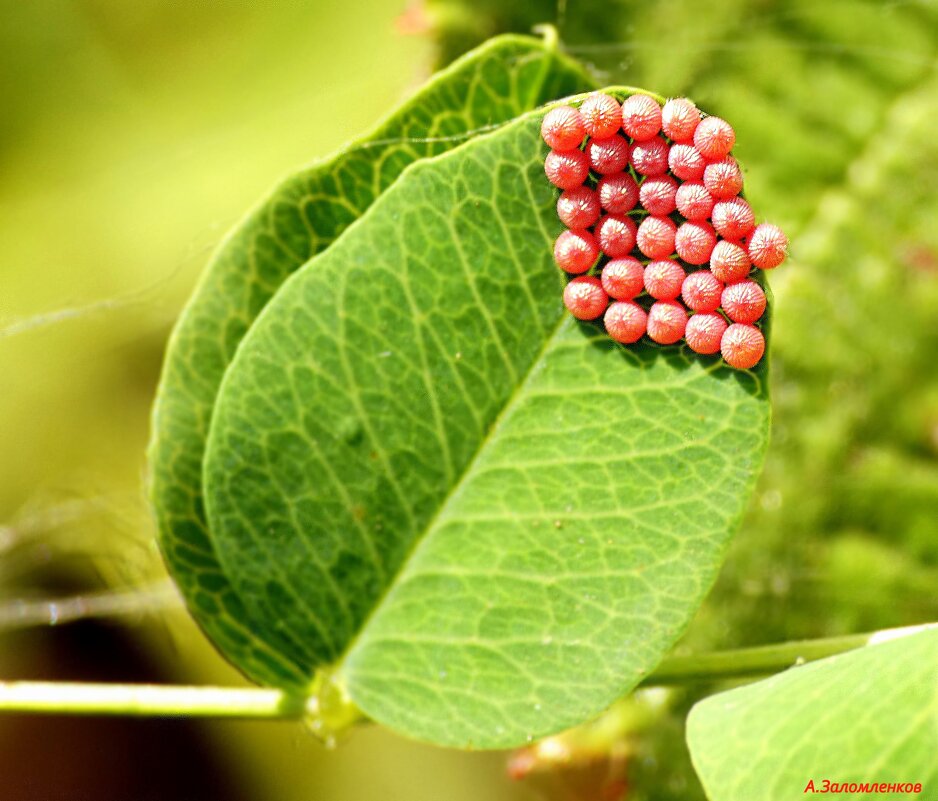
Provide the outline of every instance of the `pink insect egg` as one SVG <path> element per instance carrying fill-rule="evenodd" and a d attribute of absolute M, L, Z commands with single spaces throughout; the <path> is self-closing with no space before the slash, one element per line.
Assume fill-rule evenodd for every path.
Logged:
<path fill-rule="evenodd" d="M 588 272 L 599 256 L 599 247 L 594 237 L 589 231 L 581 230 L 576 231 L 566 230 L 559 235 L 554 246 L 554 257 L 557 264 L 564 272 L 576 274 Z"/>
<path fill-rule="evenodd" d="M 597 190 L 602 208 L 611 213 L 623 214 L 633 209 L 639 201 L 639 187 L 632 175 L 626 172 L 622 172 L 604 176 L 597 183 Z"/>
<path fill-rule="evenodd" d="M 590 139 L 586 147 L 586 153 L 589 159 L 591 169 L 602 175 L 606 175 L 623 171 L 629 163 L 629 144 L 622 136 L 613 136 L 605 139 Z"/>
<path fill-rule="evenodd" d="M 636 142 L 646 141 L 653 138 L 661 131 L 662 119 L 662 109 L 658 102 L 649 96 L 641 94 L 636 94 L 626 98 L 622 106 L 622 126 L 624 131 Z"/>
<path fill-rule="evenodd" d="M 753 264 L 762 269 L 772 269 L 780 265 L 786 259 L 788 243 L 787 238 L 780 228 L 771 224 L 760 224 L 755 229 L 749 239 L 748 252 Z"/>
<path fill-rule="evenodd" d="M 629 344 L 639 341 L 646 331 L 648 317 L 644 309 L 635 302 L 627 301 L 614 301 L 607 308 L 603 320 L 607 332 L 613 340 L 625 344 Z"/>
<path fill-rule="evenodd" d="M 676 177 L 686 181 L 702 181 L 706 166 L 706 160 L 692 144 L 681 143 L 672 145 L 669 151 L 668 161 L 669 169 Z"/>
<path fill-rule="evenodd" d="M 712 208 L 712 222 L 716 231 L 727 240 L 739 240 L 749 235 L 755 227 L 755 217 L 752 209 L 745 199 L 737 197 L 718 202 Z"/>
<path fill-rule="evenodd" d="M 692 350 L 698 353 L 707 355 L 719 352 L 721 348 L 721 339 L 727 327 L 727 323 L 722 316 L 716 313 L 699 313 L 691 316 L 687 323 L 684 336 L 687 344 Z"/>
<path fill-rule="evenodd" d="M 638 228 L 636 240 L 640 252 L 650 259 L 664 259 L 669 257 L 674 251 L 675 236 L 677 231 L 676 225 L 669 217 L 651 215 L 644 218 Z"/>
<path fill-rule="evenodd" d="M 699 313 L 706 313 L 715 312 L 720 306 L 724 284 L 717 279 L 710 270 L 704 269 L 688 274 L 682 283 L 681 296 L 683 301 L 688 308 Z"/>
<path fill-rule="evenodd" d="M 715 246 L 710 258 L 710 268 L 714 276 L 725 284 L 734 283 L 745 279 L 751 269 L 751 263 L 745 248 L 735 243 L 725 240 L 721 240 Z"/>
<path fill-rule="evenodd" d="M 668 345 L 677 343 L 684 335 L 687 322 L 687 312 L 679 302 L 671 300 L 667 301 L 656 301 L 651 307 L 648 313 L 647 332 L 650 338 L 660 344 Z"/>
<path fill-rule="evenodd" d="M 670 259 L 651 261 L 644 270 L 644 286 L 649 295 L 658 300 L 674 300 L 680 295 L 685 276 L 684 268 L 678 263 Z"/>
<path fill-rule="evenodd" d="M 609 299 L 601 284 L 600 280 L 594 276 L 580 276 L 571 280 L 564 289 L 563 300 L 566 307 L 578 320 L 593 320 L 602 316 L 608 305 Z"/>
<path fill-rule="evenodd" d="M 667 215 L 676 210 L 676 193 L 679 186 L 674 179 L 666 175 L 645 178 L 641 185 L 639 197 L 641 205 L 650 213 L 656 215 Z"/>
<path fill-rule="evenodd" d="M 586 134 L 585 126 L 578 110 L 568 106 L 560 106 L 547 112 L 542 120 L 541 131 L 542 138 L 554 151 L 568 151 L 578 148 Z"/>
<path fill-rule="evenodd" d="M 589 175 L 589 159 L 583 151 L 577 150 L 572 150 L 565 152 L 551 151 L 545 159 L 544 169 L 549 181 L 560 189 L 572 189 L 584 183 Z"/>
<path fill-rule="evenodd" d="M 641 293 L 644 287 L 644 267 L 639 260 L 629 255 L 623 258 L 610 260 L 602 269 L 601 280 L 604 290 L 613 298 L 617 300 L 632 300 Z"/>
<path fill-rule="evenodd" d="M 667 101 L 662 110 L 662 129 L 665 135 L 675 143 L 687 143 L 692 142 L 695 131 L 701 120 L 701 114 L 693 102 L 685 98 L 675 98 Z"/>
<path fill-rule="evenodd" d="M 767 301 L 764 291 L 755 281 L 745 280 L 726 286 L 722 293 L 721 304 L 724 312 L 733 322 L 748 324 L 754 323 L 761 318 L 766 309 Z"/>
<path fill-rule="evenodd" d="M 678 187 L 675 197 L 676 207 L 680 214 L 689 220 L 698 221 L 703 221 L 709 218 L 714 207 L 715 200 L 701 182 L 685 182 Z"/>
<path fill-rule="evenodd" d="M 620 130 L 622 121 L 621 107 L 616 99 L 604 93 L 594 92 L 587 97 L 581 105 L 579 110 L 587 135 L 596 138 L 607 138 L 612 136 Z"/>
<path fill-rule="evenodd" d="M 584 186 L 580 186 L 563 192 L 557 202 L 557 214 L 561 221 L 570 229 L 578 229 L 587 228 L 595 224 L 600 215 L 600 205 L 598 196 L 595 191 Z"/>
<path fill-rule="evenodd" d="M 610 214 L 601 219 L 596 229 L 596 235 L 599 246 L 603 253 L 612 258 L 617 258 L 629 255 L 635 246 L 637 232 L 635 223 L 630 217 Z"/>
<path fill-rule="evenodd" d="M 717 242 L 717 237 L 715 231 L 709 223 L 700 221 L 689 221 L 682 224 L 677 230 L 675 240 L 675 250 L 680 258 L 691 265 L 701 265 L 708 262 Z"/>
<path fill-rule="evenodd" d="M 734 158 L 728 156 L 720 160 L 712 162 L 705 167 L 703 175 L 703 182 L 708 191 L 717 199 L 726 200 L 739 194 L 743 186 L 743 176 L 738 164 Z"/>
<path fill-rule="evenodd" d="M 732 367 L 739 369 L 749 369 L 755 366 L 761 359 L 765 350 L 765 341 L 762 332 L 753 325 L 735 323 L 728 326 L 721 339 L 721 353 L 726 363 Z"/>
<path fill-rule="evenodd" d="M 647 140 L 636 142 L 631 146 L 630 162 L 637 173 L 647 176 L 663 175 L 668 170 L 668 159 L 669 147 L 663 138 L 657 136 Z"/>
<path fill-rule="evenodd" d="M 724 120 L 718 117 L 711 116 L 702 119 L 694 131 L 693 140 L 695 146 L 704 157 L 709 160 L 719 160 L 728 155 L 735 143 L 735 133 L 732 127 Z"/>

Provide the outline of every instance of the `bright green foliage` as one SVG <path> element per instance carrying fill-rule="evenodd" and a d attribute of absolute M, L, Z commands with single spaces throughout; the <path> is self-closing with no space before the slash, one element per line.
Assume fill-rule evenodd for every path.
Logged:
<path fill-rule="evenodd" d="M 489 43 L 436 77 L 374 132 L 331 159 L 313 165 L 282 182 L 221 245 L 173 335 L 154 413 L 154 431 L 150 452 L 153 494 L 163 554 L 194 616 L 223 653 L 254 680 L 303 688 L 309 679 L 283 654 L 287 647 L 273 630 L 254 624 L 220 568 L 204 518 L 201 484 L 202 453 L 212 409 L 222 376 L 247 328 L 285 279 L 312 256 L 330 245 L 411 162 L 443 152 L 466 139 L 475 129 L 499 124 L 545 101 L 586 88 L 590 81 L 578 66 L 531 38 L 507 36 Z"/>
<path fill-rule="evenodd" d="M 551 243 L 560 229 L 553 209 L 555 194 L 543 175 L 538 113 L 408 169 L 351 230 L 286 284 L 246 337 L 225 378 L 212 424 L 204 472 L 209 520 L 222 565 L 254 619 L 289 643 L 286 655 L 301 672 L 334 663 L 336 678 L 368 716 L 415 737 L 457 746 L 502 747 L 561 729 L 600 711 L 652 669 L 683 628 L 710 585 L 761 462 L 769 420 L 763 370 L 743 374 L 674 349 L 623 349 L 592 326 L 574 324 L 561 307 L 562 278 L 552 260 Z"/>
<path fill-rule="evenodd" d="M 810 780 L 821 793 L 824 778 L 833 783 L 921 783 L 928 798 L 938 780 L 938 630 L 932 629 L 785 671 L 764 681 L 713 696 L 697 704 L 689 715 L 687 735 L 694 763 L 711 801 L 772 801 L 803 796 Z M 850 795 L 855 798 L 909 798 L 909 793 L 860 793 Z"/>

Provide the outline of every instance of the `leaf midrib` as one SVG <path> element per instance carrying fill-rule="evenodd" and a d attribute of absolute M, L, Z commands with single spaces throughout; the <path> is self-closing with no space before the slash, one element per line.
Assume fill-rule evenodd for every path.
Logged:
<path fill-rule="evenodd" d="M 341 674 L 347 660 L 362 641 L 367 639 L 369 626 L 381 611 L 398 583 L 418 554 L 422 546 L 430 537 L 446 514 L 451 503 L 460 493 L 464 485 L 474 473 L 475 466 L 515 406 L 523 396 L 523 392 L 546 355 L 551 349 L 563 326 L 570 323 L 562 310 L 544 342 L 519 379 L 514 389 L 490 425 L 488 430 L 480 439 L 478 446 L 462 468 L 458 478 L 440 503 L 436 512 L 423 528 L 422 533 L 416 536 L 407 554 L 400 564 L 392 579 L 386 586 L 333 668 L 336 674 Z"/>
<path fill-rule="evenodd" d="M 367 636 L 369 626 L 382 608 L 424 543 L 446 512 L 452 500 L 457 496 L 472 473 L 477 462 L 516 403 L 536 369 L 552 346 L 567 318 L 561 309 L 556 321 L 545 334 L 544 341 L 521 376 L 516 376 L 516 386 L 481 438 L 472 455 L 463 466 L 456 480 L 440 503 L 435 513 L 414 539 L 391 579 L 385 586 L 355 634 L 349 641 L 341 655 L 329 669 L 330 673 L 341 674 L 349 657 Z M 422 159 L 407 166 L 396 183 L 405 180 L 409 174 L 425 169 L 428 164 L 456 156 L 465 148 L 504 130 L 508 126 L 521 125 L 543 112 L 544 108 L 558 104 L 563 101 L 555 102 L 525 113 L 438 156 Z M 367 216 L 367 212 L 349 226 L 348 231 L 358 226 Z M 532 189 L 530 180 L 525 176 L 524 184 L 526 193 L 530 196 Z M 566 100 L 585 97 L 585 93 Z M 544 71 L 540 83 L 548 73 Z M 460 260 L 466 262 L 461 253 Z"/>
<path fill-rule="evenodd" d="M 355 634 L 349 641 L 340 657 L 329 669 L 332 674 L 341 676 L 348 659 L 367 638 L 369 626 L 382 610 L 398 583 L 447 512 L 449 506 L 475 471 L 475 466 L 505 421 L 524 395 L 524 391 L 565 325 L 572 324 L 562 308 L 555 322 L 545 334 L 544 342 L 521 375 L 516 377 L 516 386 L 480 440 L 472 455 L 463 466 L 457 479 L 440 503 L 433 516 L 414 539 L 406 555 L 400 563 L 391 580 L 385 586 Z M 544 105 L 539 108 L 522 114 L 491 131 L 476 137 L 438 156 L 414 162 L 403 171 L 399 181 L 410 173 L 417 172 L 435 161 L 455 157 L 465 148 L 510 126 L 520 126 L 541 114 L 551 107 L 584 99 L 590 93 L 580 93 Z M 606 90 L 628 94 L 644 91 L 630 86 L 615 86 Z M 525 174 L 524 187 L 529 197 L 533 197 L 529 176 Z M 539 223 L 548 245 L 550 239 L 539 215 Z M 359 225 L 367 213 L 354 222 L 350 228 Z"/>

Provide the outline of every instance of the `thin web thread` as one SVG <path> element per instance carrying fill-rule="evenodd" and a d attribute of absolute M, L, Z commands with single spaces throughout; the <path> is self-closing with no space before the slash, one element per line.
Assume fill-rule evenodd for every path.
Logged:
<path fill-rule="evenodd" d="M 55 626 L 90 619 L 140 617 L 182 607 L 182 602 L 172 582 L 166 579 L 124 591 L 108 591 L 82 594 L 50 599 L 17 599 L 0 604 L 0 632 L 40 626 Z"/>

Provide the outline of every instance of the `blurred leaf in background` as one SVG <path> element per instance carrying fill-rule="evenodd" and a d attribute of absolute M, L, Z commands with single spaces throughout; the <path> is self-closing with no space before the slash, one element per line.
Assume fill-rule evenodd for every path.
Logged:
<path fill-rule="evenodd" d="M 724 647 L 901 625 L 938 618 L 938 369 L 938 228 L 938 151 L 933 122 L 938 114 L 938 5 L 932 0 L 811 0 L 629 1 L 428 0 L 423 6 L 380 0 L 332 4 L 78 0 L 1 1 L 0 37 L 0 212 L 0 369 L 1 373 L 0 548 L 5 568 L 14 542 L 19 561 L 0 575 L 0 593 L 9 600 L 101 582 L 131 587 L 163 578 L 141 489 L 149 407 L 167 331 L 214 244 L 278 176 L 364 131 L 429 69 L 492 34 L 553 21 L 567 49 L 602 71 L 606 80 L 694 98 L 704 108 L 733 122 L 752 204 L 792 234 L 792 263 L 771 279 L 775 293 L 773 442 L 762 484 L 713 594 L 685 639 L 688 649 Z M 326 754 L 300 729 L 287 725 L 222 723 L 199 725 L 230 778 L 252 799 L 531 799 L 530 790 L 504 781 L 499 756 L 444 752 L 407 743 L 375 729 L 359 732 L 335 754 Z M 681 720 L 700 690 L 669 695 L 673 715 L 646 731 L 630 752 L 629 799 L 702 799 L 682 742 Z M 198 682 L 237 680 L 178 612 L 129 628 L 158 678 Z M 49 660 L 66 658 L 48 647 L 64 634 L 49 629 L 40 637 L 0 638 L 1 675 L 36 675 Z M 105 674 L 100 668 L 112 652 L 91 636 L 69 640 L 102 676 L 131 679 L 141 673 Z M 54 774 L 44 750 L 16 762 L 20 777 Z M 17 734 L 11 719 L 0 723 L 0 755 Z M 6 774 L 0 797 L 24 798 Z M 75 514 L 68 519 L 47 516 L 63 504 Z M 96 737 L 87 720 L 77 730 Z"/>

